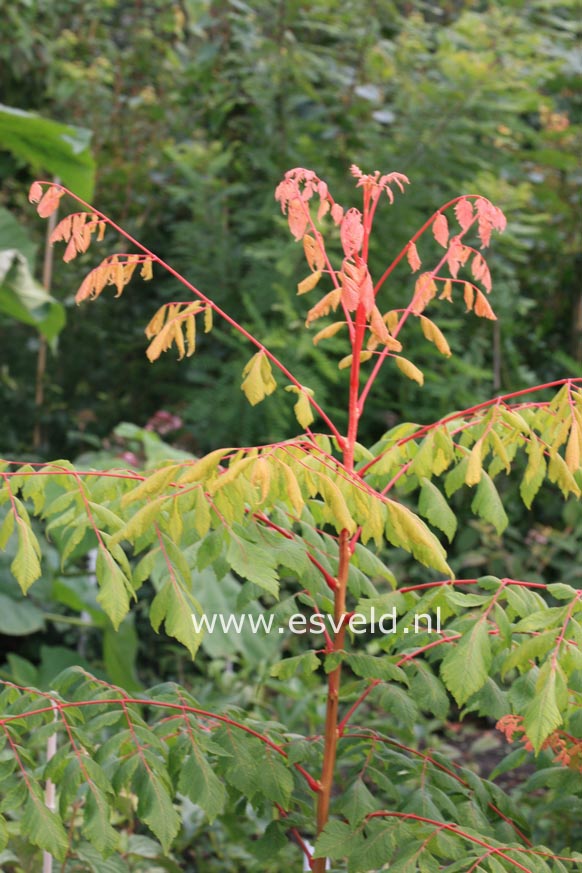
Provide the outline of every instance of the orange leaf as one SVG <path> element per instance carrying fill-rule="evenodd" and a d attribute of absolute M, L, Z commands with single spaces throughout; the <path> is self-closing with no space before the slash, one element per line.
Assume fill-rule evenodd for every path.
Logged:
<path fill-rule="evenodd" d="M 474 301 L 475 290 L 476 290 L 472 284 L 468 282 L 464 282 L 464 301 L 468 311 L 472 310 Z"/>
<path fill-rule="evenodd" d="M 341 289 L 334 289 L 323 297 L 307 314 L 306 325 L 308 326 L 313 321 L 325 315 L 328 315 L 333 308 L 334 312 L 340 302 L 341 296 Z"/>
<path fill-rule="evenodd" d="M 469 227 L 473 220 L 473 206 L 470 200 L 462 198 L 455 206 L 455 213 L 462 230 L 465 230 Z"/>
<path fill-rule="evenodd" d="M 37 211 L 40 216 L 44 218 L 48 217 L 58 208 L 60 200 L 65 192 L 61 189 L 54 186 L 50 186 L 43 195 L 37 207 Z"/>
<path fill-rule="evenodd" d="M 407 251 L 407 259 L 412 271 L 412 272 L 416 272 L 421 266 L 421 261 L 415 244 L 411 243 Z"/>
<path fill-rule="evenodd" d="M 303 243 L 304 251 L 308 265 L 312 271 L 322 271 L 325 265 L 325 260 L 321 242 L 316 240 L 308 234 L 305 234 L 303 238 Z"/>
<path fill-rule="evenodd" d="M 432 226 L 433 234 L 437 242 L 446 249 L 448 244 L 449 234 L 447 218 L 443 213 L 439 213 Z"/>
<path fill-rule="evenodd" d="M 35 203 L 39 201 L 43 195 L 43 190 L 42 186 L 38 181 L 34 181 L 30 186 L 28 198 L 30 203 Z"/>
<path fill-rule="evenodd" d="M 304 235 L 308 220 L 308 208 L 304 202 L 298 198 L 294 198 L 289 202 L 288 209 L 288 220 L 290 231 L 296 240 L 300 240 Z"/>
<path fill-rule="evenodd" d="M 346 213 L 341 221 L 340 232 L 341 243 L 346 257 L 350 257 L 360 251 L 364 233 L 362 221 L 362 213 L 357 209 L 352 206 Z"/>
<path fill-rule="evenodd" d="M 476 289 L 476 297 L 474 309 L 476 315 L 487 318 L 487 319 L 496 320 L 497 318 L 484 294 L 478 289 Z"/>

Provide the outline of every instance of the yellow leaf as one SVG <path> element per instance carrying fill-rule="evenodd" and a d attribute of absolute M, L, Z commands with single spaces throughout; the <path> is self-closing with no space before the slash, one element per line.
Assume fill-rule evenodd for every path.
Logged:
<path fill-rule="evenodd" d="M 580 444 L 577 421 L 573 420 L 567 445 L 565 455 L 566 464 L 569 470 L 573 473 L 579 469 L 580 465 Z"/>
<path fill-rule="evenodd" d="M 394 358 L 399 369 L 410 379 L 417 382 L 419 385 L 423 385 L 424 381 L 424 376 L 422 372 L 419 368 L 406 358 L 394 354 Z"/>
<path fill-rule="evenodd" d="M 178 323 L 174 323 L 171 327 L 172 337 L 176 344 L 179 354 L 179 360 L 182 360 L 185 354 L 185 346 L 184 337 L 182 331 L 182 325 Z"/>
<path fill-rule="evenodd" d="M 468 282 L 464 282 L 464 299 L 467 311 L 471 311 L 473 307 L 474 297 L 475 290 L 473 285 Z"/>
<path fill-rule="evenodd" d="M 383 320 L 387 325 L 392 335 L 397 328 L 400 318 L 400 314 L 397 310 L 393 310 L 386 312 L 383 316 Z"/>
<path fill-rule="evenodd" d="M 338 364 L 338 369 L 345 369 L 351 366 L 353 358 L 353 355 L 348 355 L 340 360 Z M 359 358 L 360 363 L 364 362 L 368 360 L 372 357 L 372 351 L 361 351 Z"/>
<path fill-rule="evenodd" d="M 433 342 L 441 354 L 450 357 L 452 353 L 446 339 L 436 324 L 426 317 L 421 315 L 421 327 L 424 335 L 429 341 Z"/>
<path fill-rule="evenodd" d="M 476 289 L 476 298 L 474 307 L 474 311 L 476 315 L 492 320 L 497 320 L 497 318 L 484 294 L 480 290 Z"/>
<path fill-rule="evenodd" d="M 146 281 L 151 280 L 153 276 L 152 263 L 151 259 L 148 258 L 142 262 L 140 273 L 141 278 L 142 278 Z"/>
<path fill-rule="evenodd" d="M 168 491 L 168 487 L 180 470 L 179 465 L 175 464 L 171 464 L 160 468 L 149 475 L 135 488 L 125 494 L 122 499 L 122 505 L 126 506 L 134 501 L 157 496 Z"/>
<path fill-rule="evenodd" d="M 219 463 L 222 459 L 233 450 L 230 448 L 220 448 L 212 452 L 188 466 L 184 468 L 179 480 L 180 485 L 198 482 L 206 483 L 206 481 L 211 475 L 215 477 Z"/>
<path fill-rule="evenodd" d="M 208 494 L 213 495 L 218 491 L 222 489 L 236 480 L 250 464 L 255 462 L 255 457 L 244 457 L 231 463 L 228 469 L 217 477 L 207 484 L 207 489 Z"/>
<path fill-rule="evenodd" d="M 305 430 L 313 423 L 314 419 L 312 408 L 306 393 L 301 392 L 295 405 L 294 406 L 294 412 L 299 423 Z"/>
<path fill-rule="evenodd" d="M 251 405 L 256 405 L 276 389 L 276 383 L 272 375 L 270 364 L 264 353 L 260 351 L 252 357 L 243 370 L 243 380 L 241 387 Z"/>
<path fill-rule="evenodd" d="M 318 270 L 300 282 L 297 287 L 297 294 L 300 295 L 304 294 L 310 291 L 315 288 L 321 278 L 322 272 Z"/>
<path fill-rule="evenodd" d="M 452 303 L 452 281 L 449 279 L 447 279 L 444 284 L 443 290 L 440 294 L 439 299 L 444 299 Z"/>
<path fill-rule="evenodd" d="M 166 351 L 171 346 L 173 338 L 174 324 L 170 323 L 167 323 L 152 341 L 146 350 L 146 355 L 149 361 L 153 362 L 159 358 L 160 354 Z"/>
<path fill-rule="evenodd" d="M 335 322 L 320 330 L 313 338 L 313 344 L 316 345 L 323 339 L 329 338 L 337 334 L 341 328 L 345 325 L 345 322 Z"/>
<path fill-rule="evenodd" d="M 163 326 L 166 314 L 166 306 L 161 306 L 154 315 L 146 327 L 145 330 L 146 337 L 149 339 L 158 334 Z"/>
<path fill-rule="evenodd" d="M 250 478 L 251 484 L 259 488 L 261 492 L 260 503 L 264 502 L 268 496 L 271 482 L 271 471 L 269 462 L 265 457 L 260 457 L 255 461 Z"/>
<path fill-rule="evenodd" d="M 204 332 L 208 333 L 212 330 L 213 322 L 213 312 L 211 307 L 207 305 L 204 311 Z"/>
<path fill-rule="evenodd" d="M 308 234 L 305 234 L 303 238 L 303 245 L 307 263 L 312 271 L 322 271 L 325 265 L 325 260 L 321 244 Z"/>
<path fill-rule="evenodd" d="M 356 524 L 349 511 L 343 495 L 336 484 L 324 474 L 317 474 L 318 489 L 330 511 L 330 521 L 335 527 L 338 533 L 343 529 L 348 530 L 349 533 L 353 533 L 356 528 Z"/>
<path fill-rule="evenodd" d="M 479 483 L 482 477 L 482 466 L 483 444 L 480 438 L 474 445 L 470 454 L 465 477 L 465 484 L 472 486 Z"/>
<path fill-rule="evenodd" d="M 505 445 L 495 430 L 493 428 L 490 432 L 490 437 L 495 453 L 497 454 L 504 465 L 506 472 L 509 473 L 511 469 L 510 461 L 506 449 Z"/>
<path fill-rule="evenodd" d="M 339 304 L 341 299 L 342 291 L 340 287 L 329 292 L 308 312 L 306 322 L 307 327 L 314 320 L 323 316 L 328 315 L 331 310 L 335 310 Z"/>
<path fill-rule="evenodd" d="M 186 320 L 186 336 L 188 348 L 187 355 L 188 357 L 192 356 L 195 351 L 196 326 L 195 319 L 195 315 L 189 315 Z"/>
<path fill-rule="evenodd" d="M 296 476 L 290 467 L 281 461 L 286 483 L 286 498 L 291 504 L 297 516 L 301 515 L 304 505 L 304 501 Z"/>

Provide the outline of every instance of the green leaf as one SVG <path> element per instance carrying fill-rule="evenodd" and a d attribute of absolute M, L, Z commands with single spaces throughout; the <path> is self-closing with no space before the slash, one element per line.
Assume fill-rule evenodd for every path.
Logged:
<path fill-rule="evenodd" d="M 44 627 L 44 616 L 41 610 L 28 600 L 16 600 L 0 592 L 0 633 L 10 636 L 23 636 L 34 633 Z"/>
<path fill-rule="evenodd" d="M 164 784 L 159 776 L 143 763 L 140 764 L 133 781 L 133 787 L 138 799 L 137 813 L 141 820 L 145 822 L 160 842 L 165 852 L 169 851 L 172 842 L 180 829 L 181 819 L 173 805 L 169 785 Z"/>
<path fill-rule="evenodd" d="M 563 718 L 559 704 L 559 681 L 565 687 L 564 678 L 558 675 L 558 667 L 549 660 L 540 669 L 536 684 L 534 697 L 527 707 L 524 713 L 524 729 L 537 754 L 540 750 L 544 742 L 552 732 L 562 724 Z"/>
<path fill-rule="evenodd" d="M 298 399 L 294 406 L 294 410 L 297 420 L 302 428 L 306 429 L 315 421 L 312 407 L 308 398 L 313 396 L 313 390 L 303 386 L 300 388 L 294 385 L 286 386 L 286 391 L 292 392 L 298 395 Z"/>
<path fill-rule="evenodd" d="M 18 546 L 15 558 L 11 564 L 11 570 L 18 582 L 23 592 L 26 593 L 30 587 L 41 575 L 40 557 L 41 553 L 38 541 L 29 524 L 20 516 L 18 520 Z"/>
<path fill-rule="evenodd" d="M 369 871 L 381 870 L 385 866 L 386 858 L 391 857 L 396 845 L 397 837 L 394 826 L 387 825 L 384 821 L 372 820 L 366 824 L 365 834 L 359 833 L 353 842 L 352 851 L 349 857 L 348 873 L 363 873 Z"/>
<path fill-rule="evenodd" d="M 12 152 L 19 160 L 26 161 L 34 172 L 48 174 L 58 177 L 64 185 L 85 200 L 90 200 L 93 195 L 95 175 L 95 163 L 89 150 L 89 145 L 92 134 L 90 130 L 60 123 L 16 108 L 0 105 L 0 141 L 4 149 Z"/>
<path fill-rule="evenodd" d="M 66 318 L 64 307 L 46 292 L 45 288 L 32 276 L 32 270 L 23 253 L 15 249 L 0 250 L 0 311 L 24 324 L 35 327 L 49 342 L 55 339 L 65 325 Z"/>
<path fill-rule="evenodd" d="M 509 522 L 502 503 L 496 488 L 492 480 L 486 472 L 482 471 L 482 476 L 471 506 L 472 511 L 493 525 L 499 536 L 505 529 Z"/>
<path fill-rule="evenodd" d="M 100 546 L 97 555 L 96 574 L 100 589 L 97 599 L 111 620 L 116 630 L 128 612 L 130 604 L 130 593 L 134 594 L 131 584 L 111 554 L 104 546 Z"/>
<path fill-rule="evenodd" d="M 104 859 L 101 853 L 94 847 L 87 843 L 83 843 L 75 847 L 75 853 L 79 861 L 83 863 L 91 873 L 127 873 L 127 862 L 118 855 Z"/>
<path fill-rule="evenodd" d="M 265 548 L 238 535 L 233 535 L 230 540 L 226 554 L 226 558 L 232 569 L 243 578 L 247 579 L 274 596 L 278 597 L 279 587 L 278 576 L 275 566 L 274 555 Z"/>
<path fill-rule="evenodd" d="M 437 487 L 425 477 L 421 479 L 421 489 L 419 503 L 419 512 L 434 526 L 444 532 L 450 543 L 454 537 L 457 527 L 457 520 L 446 499 Z"/>
<path fill-rule="evenodd" d="M 328 857 L 333 860 L 341 859 L 349 855 L 353 849 L 354 835 L 354 830 L 349 824 L 335 820 L 329 820 L 316 842 L 314 856 L 316 858 L 321 858 Z"/>
<path fill-rule="evenodd" d="M 450 706 L 449 698 L 441 681 L 432 671 L 430 667 L 423 663 L 419 658 L 414 661 L 415 674 L 410 683 L 411 690 L 419 708 L 424 711 L 434 714 L 436 718 L 445 719 L 448 713 Z"/>
<path fill-rule="evenodd" d="M 203 632 L 197 632 L 192 621 L 192 614 L 202 615 L 202 607 L 174 573 L 165 583 L 153 600 L 150 609 L 150 622 L 157 633 L 163 620 L 166 632 L 181 642 L 194 658 L 202 640 Z"/>
<path fill-rule="evenodd" d="M 228 757 L 220 760 L 220 766 L 225 768 L 227 781 L 248 798 L 252 799 L 259 789 L 262 777 L 263 757 L 263 745 L 257 738 L 247 736 L 241 731 L 230 725 L 224 725 L 215 732 L 213 740 L 227 752 Z"/>
<path fill-rule="evenodd" d="M 466 631 L 456 645 L 452 644 L 441 665 L 441 674 L 446 686 L 453 695 L 460 706 L 464 703 L 486 683 L 492 660 L 490 640 L 486 622 L 480 618 L 471 628 Z"/>
<path fill-rule="evenodd" d="M 417 705 L 411 693 L 405 689 L 393 684 L 378 685 L 374 692 L 378 700 L 385 713 L 400 721 L 411 731 L 417 722 L 419 713 Z"/>
<path fill-rule="evenodd" d="M 211 822 L 223 812 L 227 797 L 226 789 L 213 770 L 209 763 L 198 748 L 194 746 L 190 755 L 181 765 L 179 783 L 179 790 L 202 808 L 207 814 Z"/>
<path fill-rule="evenodd" d="M 345 655 L 344 660 L 355 674 L 363 678 L 376 679 L 387 681 L 396 681 L 408 684 L 406 673 L 392 662 L 388 656 L 375 656 L 364 653 L 349 653 Z"/>
<path fill-rule="evenodd" d="M 69 842 L 67 834 L 59 817 L 52 811 L 48 809 L 39 789 L 35 786 L 29 785 L 28 789 L 29 795 L 23 811 L 21 822 L 22 831 L 33 844 L 53 855 L 57 860 L 62 861 L 65 857 L 69 847 Z"/>
<path fill-rule="evenodd" d="M 546 463 L 543 446 L 537 439 L 529 440 L 527 452 L 529 456 L 528 462 L 520 487 L 520 494 L 525 505 L 529 509 L 543 481 L 546 474 Z"/>
<path fill-rule="evenodd" d="M 253 842 L 251 849 L 253 856 L 264 863 L 271 862 L 273 858 L 289 844 L 289 839 L 287 835 L 287 829 L 284 821 L 277 820 L 269 823 L 262 837 L 257 841 Z"/>
<path fill-rule="evenodd" d="M 449 577 L 453 575 L 451 570 L 446 561 L 446 553 L 439 541 L 420 518 L 405 506 L 392 500 L 387 501 L 388 516 L 386 527 L 386 536 L 393 545 L 401 547 L 412 554 L 418 561 L 443 573 Z"/>
<path fill-rule="evenodd" d="M 338 811 L 342 813 L 348 820 L 352 824 L 358 824 L 370 813 L 376 811 L 383 806 L 371 793 L 361 777 L 358 777 L 348 788 L 342 795 L 338 807 Z"/>
<path fill-rule="evenodd" d="M 84 762 L 84 768 L 89 774 L 92 780 L 87 793 L 83 811 L 84 817 L 83 833 L 90 842 L 100 851 L 103 856 L 108 856 L 117 849 L 120 839 L 120 835 L 111 824 L 110 819 L 112 807 L 111 787 L 104 785 L 106 781 L 102 775 L 97 775 L 98 766 L 94 761 Z"/>
<path fill-rule="evenodd" d="M 284 680 L 290 679 L 299 669 L 300 675 L 307 675 L 319 669 L 321 663 L 317 655 L 314 651 L 310 651 L 282 660 L 272 666 L 270 672 L 271 676 Z"/>

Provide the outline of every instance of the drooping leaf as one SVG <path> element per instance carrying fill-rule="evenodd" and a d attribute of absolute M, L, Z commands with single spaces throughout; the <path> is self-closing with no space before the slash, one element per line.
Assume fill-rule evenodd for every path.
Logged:
<path fill-rule="evenodd" d="M 457 526 L 457 520 L 455 515 L 451 509 L 447 500 L 438 488 L 426 478 L 421 478 L 421 490 L 419 502 L 419 511 L 431 524 L 444 532 L 451 543 L 455 534 Z"/>
<path fill-rule="evenodd" d="M 432 567 L 448 576 L 452 576 L 452 572 L 446 561 L 446 553 L 439 541 L 419 517 L 402 504 L 388 499 L 387 503 L 388 515 L 386 526 L 386 536 L 393 545 L 402 547 L 426 566 Z"/>
<path fill-rule="evenodd" d="M 243 380 L 241 387 L 251 405 L 255 405 L 259 403 L 267 396 L 273 393 L 277 386 L 274 378 L 269 360 L 261 350 L 252 357 L 243 370 Z"/>

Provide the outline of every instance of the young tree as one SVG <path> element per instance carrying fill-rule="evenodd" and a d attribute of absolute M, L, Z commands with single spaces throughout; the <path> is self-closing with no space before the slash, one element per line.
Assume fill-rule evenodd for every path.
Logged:
<path fill-rule="evenodd" d="M 270 705 L 247 712 L 228 705 L 207 707 L 179 685 L 165 684 L 134 696 L 76 668 L 63 671 L 49 693 L 5 683 L 3 700 L 5 842 L 18 831 L 72 870 L 77 860 L 95 868 L 95 848 L 107 858 L 128 857 L 119 821 L 140 820 L 153 832 L 167 857 L 181 827 L 180 798 L 190 798 L 213 822 L 255 815 L 246 849 L 261 863 L 296 842 L 314 873 L 324 872 L 328 860 L 347 870 L 563 871 L 582 860 L 567 844 L 580 836 L 574 818 L 567 835 L 555 834 L 552 850 L 541 844 L 540 833 L 498 786 L 436 753 L 419 749 L 413 733 L 431 717 L 443 721 L 451 708 L 494 716 L 507 738 L 524 743 L 517 756 L 538 755 L 545 764 L 537 783 L 578 798 L 582 755 L 580 625 L 582 592 L 560 582 L 550 584 L 490 576 L 457 578 L 440 539 L 452 540 L 460 522 L 454 511 L 456 491 L 472 489 L 472 511 L 500 533 L 509 522 L 496 484 L 502 472 L 521 476 L 520 495 L 528 508 L 546 478 L 566 495 L 580 496 L 582 431 L 581 379 L 566 379 L 452 412 L 434 424 L 398 424 L 369 449 L 357 441 L 360 420 L 379 374 L 423 382 L 424 375 L 412 359 L 420 333 L 445 356 L 452 354 L 446 339 L 426 310 L 461 302 L 478 317 L 496 319 L 488 299 L 492 283 L 483 251 L 506 224 L 502 211 L 480 195 L 463 195 L 442 206 L 415 232 L 377 280 L 369 274 L 368 249 L 377 208 L 409 184 L 401 173 L 367 174 L 351 167 L 362 196 L 362 209 L 339 205 L 313 171 L 290 170 L 275 192 L 294 238 L 303 245 L 309 272 L 296 291 L 315 296 L 321 283 L 327 286 L 306 314 L 306 327 L 319 322 L 313 342 L 344 340 L 348 427 L 343 432 L 278 357 L 195 286 L 88 203 L 58 223 L 52 241 L 64 241 L 67 262 L 113 228 L 135 249 L 106 256 L 87 276 L 76 295 L 79 302 L 97 297 L 111 284 L 119 296 L 137 270 L 146 281 L 160 268 L 171 272 L 195 298 L 162 305 L 146 328 L 150 361 L 174 347 L 181 359 L 195 353 L 197 325 L 209 333 L 217 315 L 256 347 L 243 372 L 242 390 L 254 407 L 285 382 L 303 433 L 284 442 L 254 447 L 220 447 L 201 459 L 169 460 L 148 471 L 76 469 L 66 461 L 32 465 L 3 462 L 1 500 L 4 508 L 0 544 L 18 538 L 12 570 L 25 593 L 39 576 L 42 550 L 30 515 L 41 518 L 66 564 L 87 534 L 97 551 L 98 601 L 118 628 L 146 579 L 154 585 L 149 620 L 196 654 L 203 635 L 205 607 L 197 595 L 197 574 L 210 567 L 218 586 L 228 570 L 245 582 L 241 594 L 272 604 L 276 631 L 310 629 L 314 642 L 271 666 L 282 693 L 293 682 L 322 697 L 321 725 L 301 736 Z M 432 572 L 425 582 L 397 579 L 387 563 L 392 548 L 403 549 Z M 50 183 L 34 183 L 30 196 L 46 218 L 70 191 Z M 405 285 L 400 264 L 419 274 L 406 305 L 387 305 L 390 285 Z M 40 788 L 47 778 L 57 785 L 58 806 L 48 810 Z M 56 730 L 59 750 L 47 763 L 42 758 L 43 743 Z M 439 255 L 421 272 L 425 248 L 431 258 L 436 243 Z"/>

